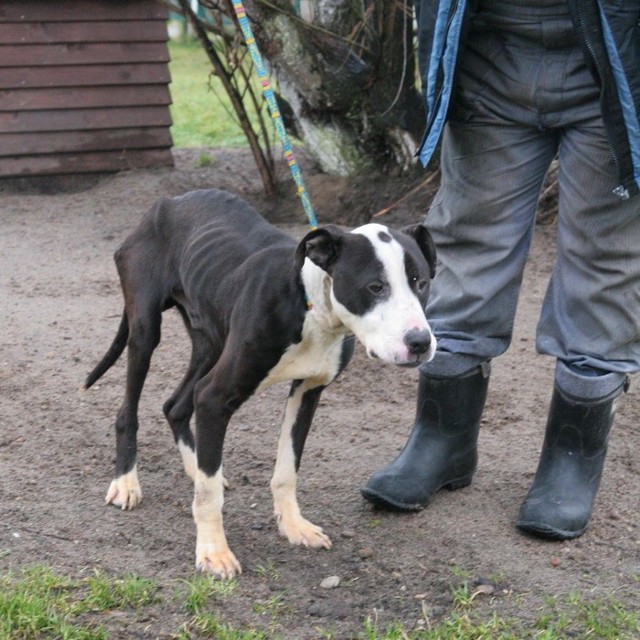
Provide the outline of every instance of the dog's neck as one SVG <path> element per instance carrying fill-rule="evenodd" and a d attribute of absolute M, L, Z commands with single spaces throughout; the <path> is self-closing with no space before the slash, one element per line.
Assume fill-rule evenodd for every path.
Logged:
<path fill-rule="evenodd" d="M 335 313 L 331 299 L 331 277 L 324 271 L 307 258 L 304 263 L 301 273 L 301 277 L 306 297 L 307 306 L 315 321 L 326 330 L 348 333 L 349 330 Z"/>

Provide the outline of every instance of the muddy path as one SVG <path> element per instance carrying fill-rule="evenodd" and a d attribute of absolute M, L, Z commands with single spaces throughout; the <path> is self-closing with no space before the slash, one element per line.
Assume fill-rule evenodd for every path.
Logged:
<path fill-rule="evenodd" d="M 353 637 L 362 631 L 365 617 L 375 618 L 381 626 L 398 620 L 409 628 L 437 620 L 451 610 L 451 589 L 464 578 L 492 585 L 476 604 L 480 610 L 532 620 L 546 597 L 578 592 L 587 599 L 611 594 L 632 608 L 638 606 L 640 585 L 640 403 L 637 383 L 621 401 L 603 479 L 590 529 L 581 539 L 562 543 L 536 541 L 518 533 L 513 524 L 535 470 L 552 386 L 553 363 L 534 353 L 535 324 L 554 256 L 554 224 L 537 228 L 511 350 L 496 362 L 480 437 L 480 464 L 472 486 L 456 492 L 443 492 L 421 513 L 402 515 L 376 511 L 360 497 L 359 488 L 373 471 L 393 457 L 401 447 L 413 420 L 416 371 L 397 370 L 366 359 L 361 348 L 343 376 L 324 394 L 303 459 L 299 495 L 304 515 L 324 528 L 335 544 L 330 551 L 292 548 L 279 536 L 271 514 L 269 484 L 287 386 L 277 386 L 251 399 L 234 417 L 225 447 L 225 472 L 232 485 L 226 497 L 225 520 L 229 542 L 245 568 L 235 592 L 220 604 L 220 617 L 234 626 L 267 629 L 284 638 Z M 125 173 L 93 180 L 51 194 L 14 184 L 0 193 L 0 290 L 2 298 L 0 372 L 0 571 L 43 562 L 70 576 L 88 575 L 95 567 L 116 575 L 132 572 L 155 579 L 167 592 L 162 607 L 146 609 L 142 620 L 133 612 L 110 622 L 115 637 L 171 637 L 186 617 L 169 593 L 180 580 L 193 574 L 195 532 L 191 515 L 191 490 L 160 408 L 183 374 L 189 346 L 177 315 L 166 314 L 162 343 L 155 355 L 140 409 L 139 469 L 144 498 L 139 509 L 126 513 L 103 504 L 114 464 L 113 420 L 122 396 L 124 367 L 120 361 L 89 393 L 80 391 L 85 376 L 113 339 L 121 310 L 121 296 L 111 256 L 116 246 L 156 198 L 206 186 L 229 188 L 250 198 L 275 221 L 297 237 L 306 231 L 301 209 L 289 197 L 277 205 L 260 202 L 259 184 L 245 175 L 249 161 L 242 151 L 210 150 L 214 162 L 198 169 L 196 152 L 178 152 L 176 169 Z M 308 179 L 321 222 L 358 223 L 402 192 L 398 179 L 378 180 L 350 185 L 312 173 Z M 384 219 L 398 225 L 421 219 L 426 204 L 419 198 Z M 340 584 L 331 590 L 320 587 L 323 579 L 338 575 Z M 258 603 L 281 602 L 275 617 Z"/>

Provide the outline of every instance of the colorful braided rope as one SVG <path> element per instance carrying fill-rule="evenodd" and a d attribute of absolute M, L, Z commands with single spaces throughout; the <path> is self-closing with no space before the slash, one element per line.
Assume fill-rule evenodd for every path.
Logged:
<path fill-rule="evenodd" d="M 247 46 L 255 66 L 272 119 L 284 150 L 284 154 L 289 166 L 310 225 L 314 230 L 318 226 L 316 216 L 310 201 L 299 166 L 295 157 L 289 137 L 285 129 L 283 120 L 260 53 L 257 46 L 243 3 L 233 0 L 233 6 Z"/>

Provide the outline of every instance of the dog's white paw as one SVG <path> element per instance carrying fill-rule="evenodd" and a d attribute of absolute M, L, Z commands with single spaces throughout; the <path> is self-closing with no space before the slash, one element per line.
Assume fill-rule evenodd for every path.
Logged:
<path fill-rule="evenodd" d="M 135 466 L 129 473 L 120 476 L 112 481 L 105 499 L 106 504 L 112 504 L 124 510 L 130 510 L 136 507 L 140 502 L 142 498 L 142 493 Z"/>
<path fill-rule="evenodd" d="M 333 546 L 330 538 L 324 533 L 321 527 L 317 526 L 300 516 L 290 518 L 280 517 L 277 516 L 278 528 L 281 535 L 287 538 L 292 545 L 303 546 L 313 548 L 324 548 L 329 549 Z"/>
<path fill-rule="evenodd" d="M 209 573 L 222 580 L 231 579 L 242 573 L 242 568 L 235 556 L 228 547 L 215 552 L 214 545 L 201 545 L 196 548 L 196 566 L 197 570 Z"/>

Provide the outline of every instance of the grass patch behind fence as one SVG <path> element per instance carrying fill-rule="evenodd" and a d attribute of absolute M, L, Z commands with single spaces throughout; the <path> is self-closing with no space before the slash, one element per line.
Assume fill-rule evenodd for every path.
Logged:
<path fill-rule="evenodd" d="M 279 618 L 289 616 L 289 607 L 263 603 L 269 610 L 268 629 L 238 629 L 224 619 L 225 602 L 234 596 L 238 582 L 218 582 L 209 576 L 196 574 L 164 591 L 152 580 L 132 575 L 114 577 L 97 570 L 87 578 L 74 579 L 58 574 L 47 566 L 37 566 L 0 576 L 0 640 L 50 638 L 69 640 L 108 640 L 111 636 L 106 619 L 118 620 L 118 613 L 126 618 L 156 616 L 158 609 L 177 608 L 185 621 L 175 629 L 164 629 L 162 633 L 179 640 L 198 638 L 214 638 L 218 640 L 279 640 Z M 640 615 L 612 597 L 587 600 L 580 594 L 550 598 L 539 611 L 531 611 L 524 602 L 522 620 L 501 617 L 496 613 L 479 612 L 475 597 L 460 597 L 467 585 L 452 587 L 452 609 L 448 615 L 435 621 L 425 618 L 423 629 L 409 630 L 399 623 L 381 629 L 373 619 L 366 620 L 358 637 L 367 640 L 565 640 L 571 638 L 592 638 L 600 640 L 637 640 L 640 636 Z M 318 638 L 339 639 L 330 629 L 323 631 L 318 629 Z"/>
<path fill-rule="evenodd" d="M 219 79 L 212 75 L 212 66 L 200 44 L 194 40 L 169 41 L 172 104 L 170 110 L 173 123 L 171 130 L 174 147 L 238 147 L 247 146 L 247 141 L 237 121 L 229 99 Z"/>

